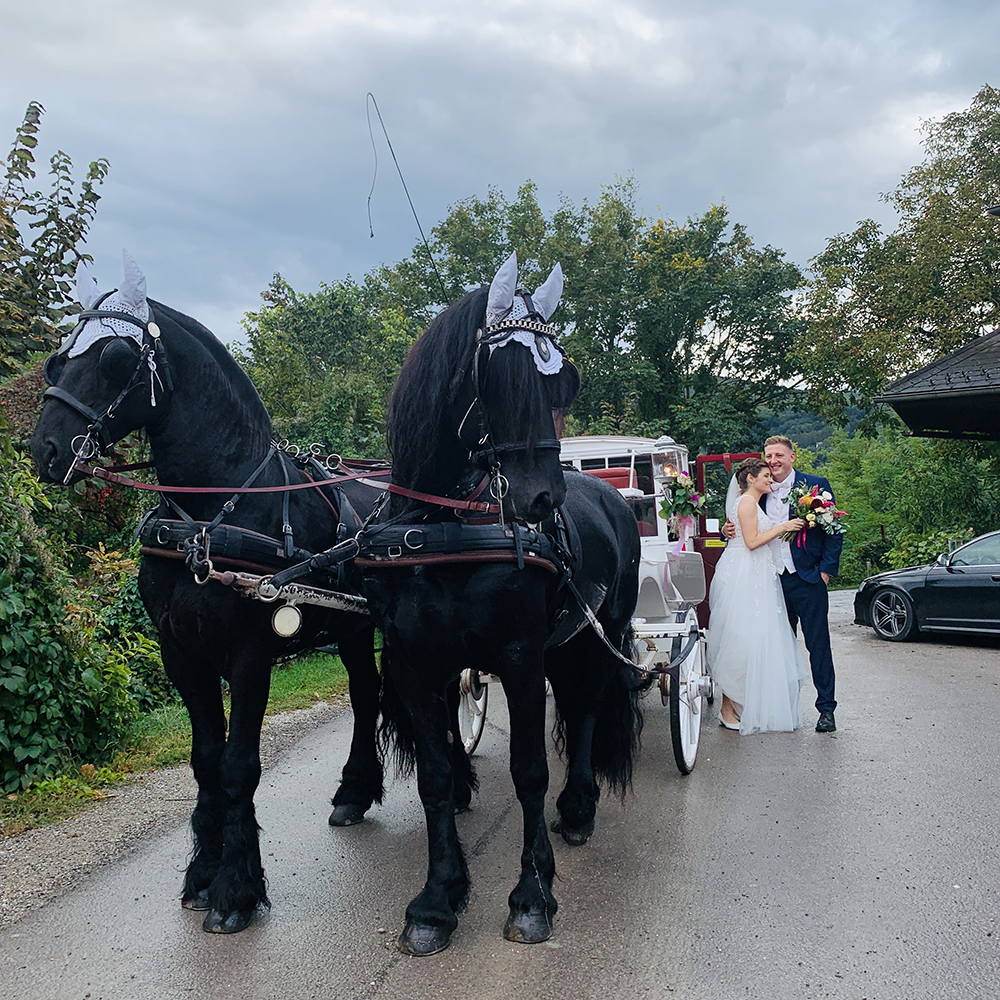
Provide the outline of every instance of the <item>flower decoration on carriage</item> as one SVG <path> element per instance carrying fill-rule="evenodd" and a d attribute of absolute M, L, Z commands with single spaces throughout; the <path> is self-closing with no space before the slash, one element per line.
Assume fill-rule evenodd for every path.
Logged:
<path fill-rule="evenodd" d="M 791 490 L 784 502 L 789 504 L 789 518 L 797 517 L 806 520 L 806 527 L 796 532 L 786 532 L 781 536 L 788 542 L 796 541 L 800 548 L 805 546 L 806 530 L 813 528 L 819 528 L 829 535 L 845 534 L 846 528 L 840 519 L 847 515 L 844 511 L 838 510 L 830 492 L 822 489 L 818 484 L 812 487 L 804 484 Z"/>
<path fill-rule="evenodd" d="M 704 508 L 707 502 L 707 497 L 704 491 L 699 491 L 691 477 L 684 473 L 678 473 L 674 487 L 666 490 L 659 507 L 659 515 L 669 522 L 673 531 L 679 535 L 686 526 L 693 526 L 693 520 Z"/>

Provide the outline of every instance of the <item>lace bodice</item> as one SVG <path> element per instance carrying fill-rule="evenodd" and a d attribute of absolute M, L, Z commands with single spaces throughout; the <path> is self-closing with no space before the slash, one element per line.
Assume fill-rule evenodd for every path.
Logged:
<path fill-rule="evenodd" d="M 759 560 L 762 564 L 766 562 L 773 565 L 777 556 L 775 549 L 776 542 L 774 541 L 753 550 L 747 549 L 744 539 L 736 504 L 729 515 L 734 524 L 736 533 L 734 538 L 729 542 L 729 546 L 743 550 L 753 559 Z M 761 508 L 756 506 L 758 532 L 765 532 L 771 530 L 774 526 L 771 520 Z"/>

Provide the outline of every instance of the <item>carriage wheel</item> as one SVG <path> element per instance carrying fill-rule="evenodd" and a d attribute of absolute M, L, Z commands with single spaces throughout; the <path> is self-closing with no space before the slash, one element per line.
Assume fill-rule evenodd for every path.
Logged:
<path fill-rule="evenodd" d="M 483 683 L 478 670 L 467 669 L 462 672 L 460 680 L 460 699 L 458 711 L 459 731 L 466 753 L 471 756 L 479 744 L 485 723 L 488 695 L 488 684 Z"/>
<path fill-rule="evenodd" d="M 704 696 L 707 678 L 704 669 L 704 656 L 703 643 L 698 641 L 684 660 L 670 671 L 669 690 L 669 703 L 672 745 L 676 764 L 682 775 L 687 775 L 693 770 L 697 756 L 704 706 Z M 679 654 L 691 635 L 674 638 L 671 650 L 671 660 Z M 691 628 L 697 629 L 696 622 Z"/>

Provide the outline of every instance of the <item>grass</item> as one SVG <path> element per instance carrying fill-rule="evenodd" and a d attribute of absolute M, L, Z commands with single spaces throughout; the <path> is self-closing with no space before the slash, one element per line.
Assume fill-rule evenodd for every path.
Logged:
<path fill-rule="evenodd" d="M 0 799 L 0 837 L 15 836 L 27 830 L 67 819 L 113 794 L 113 787 L 127 782 L 136 774 L 186 763 L 190 758 L 191 730 L 186 709 L 179 703 L 158 708 L 140 717 L 124 747 L 117 752 L 108 766 L 97 767 L 91 763 L 68 762 L 62 774 L 33 782 L 26 790 Z M 273 669 L 267 715 L 306 708 L 320 701 L 327 701 L 347 695 L 348 686 L 346 670 L 338 657 L 315 652 L 281 664 Z M 224 689 L 224 699 L 228 713 L 229 693 L 227 685 Z"/>

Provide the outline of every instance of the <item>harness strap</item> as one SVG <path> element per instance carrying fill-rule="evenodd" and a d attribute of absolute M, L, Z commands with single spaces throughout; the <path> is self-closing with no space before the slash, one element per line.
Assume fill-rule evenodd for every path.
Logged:
<path fill-rule="evenodd" d="M 456 500 L 408 489 L 393 483 L 376 483 L 363 478 L 358 480 L 364 485 L 379 489 L 420 501 L 459 510 L 469 510 L 484 514 L 498 514 L 500 510 L 500 505 L 474 500 Z"/>

